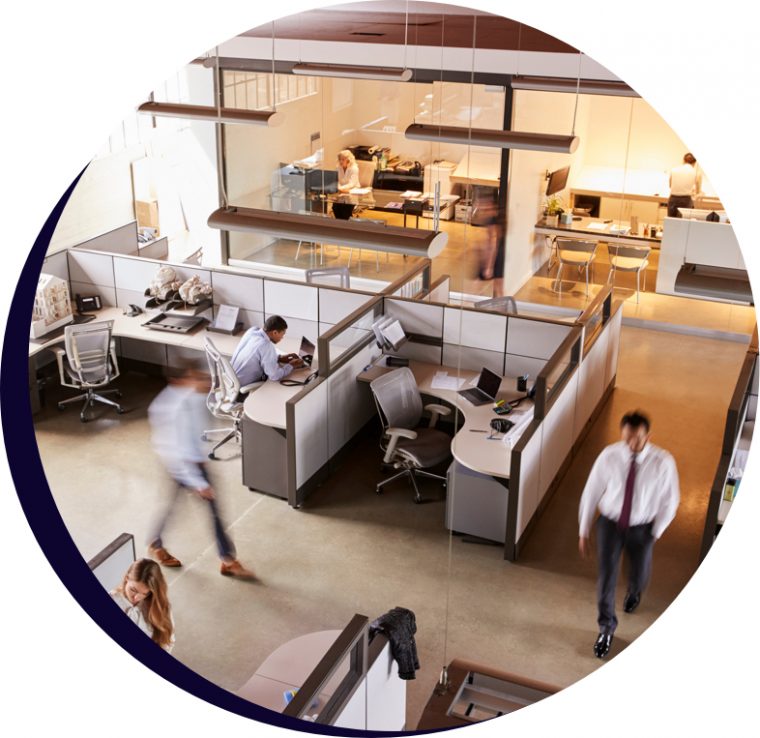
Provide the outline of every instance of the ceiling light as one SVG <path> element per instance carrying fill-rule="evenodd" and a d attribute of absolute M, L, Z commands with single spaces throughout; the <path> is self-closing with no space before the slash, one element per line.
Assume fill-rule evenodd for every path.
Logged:
<path fill-rule="evenodd" d="M 234 108 L 217 108 L 209 106 L 156 102 L 146 102 L 138 107 L 138 112 L 156 116 L 181 118 L 233 124 L 257 124 L 272 127 L 280 125 L 283 120 L 283 114 L 275 111 L 256 111 Z"/>
<path fill-rule="evenodd" d="M 407 68 L 371 67 L 363 66 L 341 65 L 314 63 L 296 63 L 292 69 L 294 74 L 325 77 L 336 77 L 360 79 L 368 79 L 402 81 L 409 81 L 412 77 L 412 70 Z"/>
<path fill-rule="evenodd" d="M 577 136 L 511 131 L 469 128 L 448 126 L 439 126 L 432 124 L 411 124 L 405 131 L 405 136 L 410 139 L 438 142 L 507 148 L 560 153 L 574 153 L 580 141 Z"/>
<path fill-rule="evenodd" d="M 639 97 L 638 93 L 625 83 L 618 81 L 592 80 L 580 80 L 563 78 L 522 76 L 513 76 L 511 83 L 512 89 L 555 92 L 562 92 L 586 94 L 608 95 L 630 97 Z"/>
<path fill-rule="evenodd" d="M 220 230 L 261 232 L 288 239 L 327 243 L 430 258 L 438 256 L 447 244 L 448 233 L 376 224 L 362 219 L 340 220 L 318 214 L 304 214 L 239 207 L 217 208 L 208 218 L 208 226 Z"/>

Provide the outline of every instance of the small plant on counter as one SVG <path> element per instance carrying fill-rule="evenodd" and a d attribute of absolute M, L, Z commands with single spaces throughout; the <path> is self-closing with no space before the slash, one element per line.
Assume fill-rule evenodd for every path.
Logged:
<path fill-rule="evenodd" d="M 553 195 L 546 198 L 544 205 L 544 214 L 550 216 L 562 214 L 564 211 L 562 198 L 556 195 Z"/>

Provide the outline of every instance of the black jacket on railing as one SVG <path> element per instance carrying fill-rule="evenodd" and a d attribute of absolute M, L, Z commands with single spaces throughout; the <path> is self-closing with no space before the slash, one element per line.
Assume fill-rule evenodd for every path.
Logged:
<path fill-rule="evenodd" d="M 410 610 L 399 607 L 395 607 L 372 622 L 369 627 L 369 633 L 371 638 L 378 632 L 382 633 L 389 639 L 392 655 L 398 665 L 398 675 L 401 679 L 410 680 L 415 678 L 415 671 L 420 668 L 414 635 L 416 631 L 416 621 L 414 613 Z"/>

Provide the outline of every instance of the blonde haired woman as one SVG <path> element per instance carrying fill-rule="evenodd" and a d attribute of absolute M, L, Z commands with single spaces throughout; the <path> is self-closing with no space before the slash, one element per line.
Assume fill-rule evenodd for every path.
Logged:
<path fill-rule="evenodd" d="M 338 191 L 342 193 L 347 193 L 351 190 L 359 187 L 359 169 L 354 156 L 350 150 L 346 149 L 338 152 L 338 165 L 337 169 L 338 177 Z"/>
<path fill-rule="evenodd" d="M 159 565 L 151 559 L 141 559 L 134 562 L 127 571 L 121 584 L 111 593 L 111 597 L 130 619 L 160 647 L 170 652 L 174 645 L 174 624 L 168 599 L 167 586 Z"/>

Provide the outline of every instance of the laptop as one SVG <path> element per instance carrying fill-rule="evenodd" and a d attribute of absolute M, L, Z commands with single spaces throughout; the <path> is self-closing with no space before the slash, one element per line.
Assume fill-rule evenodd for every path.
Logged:
<path fill-rule="evenodd" d="M 311 366 L 313 359 L 313 355 L 315 351 L 315 345 L 304 336 L 303 335 L 298 355 L 306 365 Z"/>
<path fill-rule="evenodd" d="M 494 402 L 501 383 L 501 377 L 484 367 L 480 374 L 476 387 L 458 391 L 458 393 L 474 405 L 478 406 Z"/>

